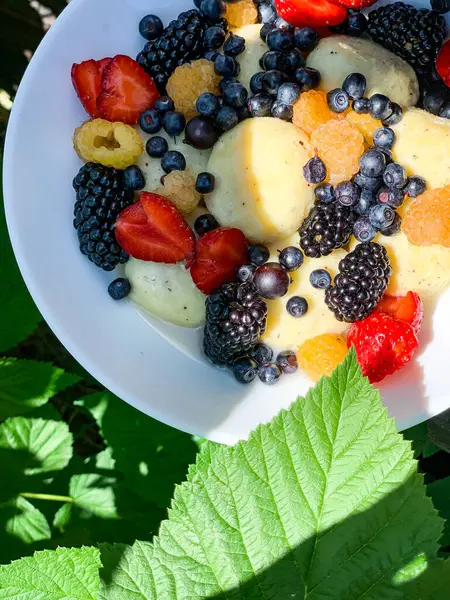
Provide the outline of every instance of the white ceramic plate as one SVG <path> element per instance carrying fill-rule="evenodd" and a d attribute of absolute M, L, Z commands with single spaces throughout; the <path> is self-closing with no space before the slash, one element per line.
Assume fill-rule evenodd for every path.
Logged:
<path fill-rule="evenodd" d="M 267 421 L 309 388 L 308 380 L 299 375 L 287 377 L 273 389 L 259 384 L 247 387 L 239 386 L 230 376 L 199 361 L 197 333 L 152 321 L 149 327 L 129 303 L 116 303 L 109 298 L 106 288 L 111 276 L 100 271 L 80 255 L 72 223 L 74 196 L 71 183 L 81 164 L 72 147 L 73 130 L 87 118 L 71 84 L 70 71 L 73 62 L 123 53 L 134 57 L 144 44 L 137 31 L 139 19 L 150 12 L 158 13 L 165 23 L 193 5 L 191 0 L 73 0 L 48 33 L 34 57 L 18 92 L 8 130 L 4 168 L 4 186 L 7 218 L 13 246 L 24 278 L 41 312 L 55 333 L 76 359 L 104 385 L 124 400 L 149 415 L 180 429 L 223 443 L 232 443 L 246 436 L 259 423 Z M 447 377 L 450 322 L 450 293 L 440 300 L 422 335 L 422 351 L 416 362 L 382 386 L 383 400 L 402 430 L 450 407 L 450 397 Z"/>

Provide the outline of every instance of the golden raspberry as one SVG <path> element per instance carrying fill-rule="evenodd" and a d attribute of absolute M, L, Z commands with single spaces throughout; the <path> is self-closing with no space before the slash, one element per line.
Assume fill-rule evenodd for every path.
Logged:
<path fill-rule="evenodd" d="M 167 83 L 167 93 L 173 99 L 177 111 L 182 112 L 188 120 L 197 115 L 196 102 L 199 96 L 205 92 L 211 92 L 220 96 L 220 91 L 219 84 L 221 79 L 215 72 L 214 63 L 205 59 L 200 59 L 177 67 Z"/>
<path fill-rule="evenodd" d="M 364 137 L 367 143 L 371 146 L 373 145 L 373 137 L 378 128 L 382 127 L 381 121 L 373 118 L 368 114 L 359 114 L 353 111 L 349 111 L 346 116 L 347 120 L 355 125 Z"/>
<path fill-rule="evenodd" d="M 364 152 L 364 138 L 355 125 L 344 119 L 342 120 L 332 120 L 321 126 L 312 133 L 311 138 L 312 147 L 317 150 L 320 157 L 324 162 L 327 168 L 329 182 L 333 185 L 343 181 L 349 180 L 359 169 L 359 158 Z"/>
<path fill-rule="evenodd" d="M 294 125 L 301 129 L 309 135 L 320 126 L 338 117 L 329 108 L 327 104 L 327 95 L 322 91 L 311 90 L 302 94 L 294 106 L 294 112 L 293 121 Z"/>
<path fill-rule="evenodd" d="M 103 166 L 124 169 L 134 164 L 142 153 L 144 149 L 142 140 L 135 128 L 120 122 L 111 122 L 101 119 L 94 119 L 85 123 L 75 130 L 73 141 L 75 150 L 83 160 L 102 164 Z"/>
<path fill-rule="evenodd" d="M 182 213 L 189 214 L 193 212 L 197 207 L 202 197 L 195 189 L 196 180 L 189 170 L 183 171 L 173 171 L 164 177 L 164 185 L 156 190 L 155 193 L 164 196 L 173 202 Z"/>
<path fill-rule="evenodd" d="M 299 365 L 314 381 L 318 381 L 322 376 L 330 376 L 338 365 L 343 361 L 348 351 L 346 339 L 341 335 L 333 334 L 324 334 L 308 340 L 299 348 L 297 355 Z"/>
<path fill-rule="evenodd" d="M 448 248 L 450 247 L 450 185 L 443 188 L 439 188 L 427 191 L 417 199 L 413 203 L 403 218 L 402 229 L 410 243 L 417 246 L 441 245 Z"/>
<path fill-rule="evenodd" d="M 226 4 L 226 10 L 225 17 L 228 23 L 231 28 L 238 28 L 250 24 L 254 24 L 258 22 L 258 12 L 254 3 L 253 0 L 240 0 L 240 1 Z"/>

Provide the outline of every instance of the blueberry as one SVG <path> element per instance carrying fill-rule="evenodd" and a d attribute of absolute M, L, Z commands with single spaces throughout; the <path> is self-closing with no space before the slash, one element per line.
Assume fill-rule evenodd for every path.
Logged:
<path fill-rule="evenodd" d="M 282 84 L 286 82 L 287 77 L 283 72 L 276 70 L 272 70 L 265 73 L 262 79 L 263 90 L 273 96 L 276 96 L 279 88 Z"/>
<path fill-rule="evenodd" d="M 273 385 L 278 382 L 282 375 L 281 369 L 275 364 L 270 363 L 270 364 L 264 366 L 259 368 L 258 372 L 259 380 L 266 385 Z"/>
<path fill-rule="evenodd" d="M 385 148 L 377 147 L 384 155 L 385 156 L 387 165 L 391 163 L 393 159 L 393 153 L 391 149 Z"/>
<path fill-rule="evenodd" d="M 183 154 L 177 151 L 169 151 L 162 157 L 161 162 L 161 166 L 167 175 L 168 174 L 175 170 L 184 171 L 186 168 L 186 160 Z"/>
<path fill-rule="evenodd" d="M 208 117 L 200 116 L 199 117 L 195 117 L 188 122 L 186 129 L 186 142 L 195 148 L 200 149 L 208 149 L 213 147 L 219 138 L 219 135 L 212 119 Z"/>
<path fill-rule="evenodd" d="M 267 43 L 267 37 L 270 32 L 275 28 L 275 25 L 271 23 L 265 23 L 262 27 L 260 31 L 260 36 L 263 42 Z"/>
<path fill-rule="evenodd" d="M 258 373 L 258 367 L 255 361 L 248 357 L 242 357 L 234 361 L 233 367 L 233 373 L 236 379 L 240 383 L 245 384 L 249 384 L 253 382 L 256 378 Z"/>
<path fill-rule="evenodd" d="M 287 121 L 292 121 L 293 115 L 293 107 L 275 100 L 275 102 L 272 107 L 271 112 L 272 117 L 282 120 Z"/>
<path fill-rule="evenodd" d="M 122 300 L 130 294 L 131 290 L 131 285 L 128 279 L 121 278 L 117 278 L 117 279 L 110 283 L 108 287 L 108 292 L 110 296 L 113 300 Z"/>
<path fill-rule="evenodd" d="M 391 102 L 388 97 L 382 94 L 374 94 L 369 100 L 369 111 L 372 118 L 382 120 L 387 119 L 392 113 L 392 106 Z"/>
<path fill-rule="evenodd" d="M 250 113 L 253 117 L 266 117 L 271 115 L 271 109 L 274 101 L 272 97 L 268 94 L 263 92 L 264 93 L 259 93 L 253 96 L 249 99 L 248 106 Z"/>
<path fill-rule="evenodd" d="M 360 159 L 360 170 L 363 175 L 374 178 L 382 176 L 383 173 L 386 167 L 386 158 L 383 153 L 376 149 L 371 149 L 363 154 Z"/>
<path fill-rule="evenodd" d="M 448 0 L 431 0 L 431 8 L 441 14 L 445 14 L 449 12 L 450 10 L 450 1 Z"/>
<path fill-rule="evenodd" d="M 350 181 L 339 183 L 335 188 L 335 196 L 339 203 L 343 206 L 351 207 L 356 205 L 360 198 L 360 188 L 354 183 Z"/>
<path fill-rule="evenodd" d="M 154 105 L 154 109 L 161 113 L 165 113 L 169 111 L 174 111 L 175 107 L 173 100 L 168 96 L 162 96 L 156 100 Z"/>
<path fill-rule="evenodd" d="M 292 32 L 294 31 L 294 26 L 289 23 L 279 16 L 275 21 L 274 25 L 279 29 L 286 30 Z"/>
<path fill-rule="evenodd" d="M 317 185 L 314 191 L 315 195 L 316 201 L 322 203 L 329 204 L 335 201 L 335 196 L 334 189 L 332 185 L 328 183 L 324 183 Z"/>
<path fill-rule="evenodd" d="M 294 83 L 283 83 L 279 88 L 277 94 L 277 101 L 292 107 L 297 101 L 300 95 L 300 89 L 298 85 Z"/>
<path fill-rule="evenodd" d="M 161 20 L 158 16 L 152 15 L 147 15 L 140 20 L 139 27 L 139 31 L 142 37 L 143 37 L 147 40 L 154 40 L 161 36 L 163 32 L 164 28 L 163 24 Z"/>
<path fill-rule="evenodd" d="M 293 246 L 290 246 L 283 249 L 280 253 L 279 262 L 282 267 L 289 272 L 295 271 L 299 269 L 302 265 L 304 261 L 304 256 L 301 250 Z"/>
<path fill-rule="evenodd" d="M 219 111 L 215 119 L 215 123 L 218 128 L 223 131 L 228 131 L 235 127 L 239 123 L 239 118 L 235 109 L 231 107 L 227 106 L 223 106 Z"/>
<path fill-rule="evenodd" d="M 232 83 L 226 87 L 223 93 L 223 98 L 225 103 L 229 106 L 235 109 L 241 108 L 247 104 L 248 97 L 248 93 L 246 89 L 242 84 L 238 83 Z"/>
<path fill-rule="evenodd" d="M 215 185 L 215 178 L 213 174 L 206 172 L 202 172 L 197 176 L 196 185 L 196 191 L 202 194 L 208 194 L 213 192 Z"/>
<path fill-rule="evenodd" d="M 248 108 L 248 105 L 244 105 L 246 106 L 240 108 L 236 111 L 238 116 L 239 122 L 240 122 L 251 117 L 251 115 Z"/>
<path fill-rule="evenodd" d="M 258 267 L 254 275 L 253 282 L 259 295 L 267 299 L 274 299 L 283 297 L 287 294 L 291 282 L 290 277 L 280 264 L 276 263 L 268 263 L 259 267 Z"/>
<path fill-rule="evenodd" d="M 164 114 L 163 123 L 164 129 L 169 136 L 174 137 L 178 136 L 182 133 L 186 126 L 186 120 L 184 114 L 179 112 L 170 111 Z"/>
<path fill-rule="evenodd" d="M 414 176 L 409 178 L 406 189 L 406 192 L 410 197 L 415 198 L 419 196 L 425 192 L 427 188 L 426 182 L 422 177 Z"/>
<path fill-rule="evenodd" d="M 225 90 L 227 86 L 233 83 L 238 83 L 238 80 L 234 77 L 225 77 L 220 81 L 219 86 L 222 95 Z"/>
<path fill-rule="evenodd" d="M 378 204 L 373 206 L 370 210 L 368 214 L 370 221 L 375 228 L 380 229 L 384 229 L 388 227 L 393 223 L 395 216 L 395 212 L 392 207 L 386 205 Z"/>
<path fill-rule="evenodd" d="M 306 314 L 309 308 L 308 303 L 305 298 L 297 296 L 292 296 L 288 301 L 286 307 L 287 312 L 292 316 L 296 318 L 300 318 Z"/>
<path fill-rule="evenodd" d="M 383 126 L 387 127 L 391 127 L 397 124 L 402 120 L 403 114 L 403 110 L 399 104 L 395 103 L 391 103 L 392 113 L 391 115 L 384 119 L 382 121 Z"/>
<path fill-rule="evenodd" d="M 253 94 L 257 94 L 263 91 L 262 83 L 262 79 L 265 73 L 263 72 L 258 72 L 253 75 L 250 81 L 250 87 L 251 91 Z"/>
<path fill-rule="evenodd" d="M 325 290 L 329 288 L 331 285 L 332 280 L 329 272 L 323 269 L 318 269 L 311 272 L 310 277 L 310 282 L 313 287 L 317 289 L 321 289 Z"/>
<path fill-rule="evenodd" d="M 146 181 L 141 169 L 137 165 L 132 165 L 124 170 L 124 184 L 129 188 L 134 191 L 139 191 L 145 188 Z"/>
<path fill-rule="evenodd" d="M 212 93 L 206 92 L 201 94 L 197 100 L 196 104 L 196 108 L 200 115 L 208 117 L 212 117 L 216 115 L 220 107 L 220 103 L 219 98 Z"/>
<path fill-rule="evenodd" d="M 443 106 L 448 100 L 448 91 L 440 84 L 436 84 L 425 90 L 423 96 L 423 107 L 426 111 L 431 113 L 438 116 Z"/>
<path fill-rule="evenodd" d="M 383 174 L 383 178 L 384 182 L 388 187 L 393 188 L 405 188 L 407 181 L 407 174 L 405 169 L 400 164 L 393 162 L 387 166 Z"/>
<path fill-rule="evenodd" d="M 273 357 L 273 350 L 267 345 L 262 343 L 258 343 L 251 352 L 251 356 L 256 363 L 260 366 L 266 365 L 272 361 Z"/>
<path fill-rule="evenodd" d="M 302 53 L 299 49 L 295 48 L 286 54 L 287 59 L 289 64 L 289 68 L 293 73 L 297 69 L 306 65 L 306 61 Z"/>
<path fill-rule="evenodd" d="M 246 43 L 244 38 L 235 34 L 231 34 L 224 44 L 223 50 L 226 55 L 234 57 L 238 56 L 244 52 Z"/>
<path fill-rule="evenodd" d="M 448 102 L 446 102 L 442 107 L 439 113 L 439 115 L 441 118 L 450 119 L 450 101 Z"/>
<path fill-rule="evenodd" d="M 265 71 L 278 70 L 283 72 L 288 70 L 289 66 L 289 62 L 287 56 L 283 53 L 279 51 L 272 51 L 274 50 L 264 53 L 260 60 L 260 65 Z"/>
<path fill-rule="evenodd" d="M 264 24 L 274 24 L 277 18 L 277 14 L 274 10 L 268 3 L 263 3 L 258 6 L 258 10 L 261 22 Z"/>
<path fill-rule="evenodd" d="M 358 218 L 355 222 L 353 226 L 353 233 L 355 237 L 358 241 L 363 243 L 368 242 L 374 239 L 378 232 L 377 228 L 372 225 L 370 219 L 367 215 L 363 215 Z"/>
<path fill-rule="evenodd" d="M 321 76 L 319 71 L 315 69 L 307 67 L 299 67 L 295 72 L 295 78 L 300 87 L 301 92 L 305 92 L 319 87 L 321 79 Z"/>
<path fill-rule="evenodd" d="M 194 228 L 197 234 L 201 236 L 207 233 L 216 229 L 219 225 L 217 221 L 213 215 L 207 213 L 199 216 L 196 220 L 194 224 Z"/>
<path fill-rule="evenodd" d="M 294 38 L 291 32 L 289 31 L 275 28 L 268 34 L 266 42 L 270 50 L 283 51 L 283 52 L 291 50 L 294 46 Z"/>
<path fill-rule="evenodd" d="M 403 190 L 398 188 L 381 187 L 378 191 L 376 196 L 379 203 L 383 205 L 388 205 L 394 208 L 399 208 L 403 203 L 405 199 L 405 195 Z"/>
<path fill-rule="evenodd" d="M 356 99 L 353 103 L 353 110 L 358 114 L 368 114 L 370 111 L 370 101 L 366 98 L 358 98 L 360 99 Z"/>
<path fill-rule="evenodd" d="M 349 35 L 347 36 L 359 37 L 364 34 L 367 28 L 367 20 L 364 14 L 359 11 L 349 11 L 347 17 L 342 24 L 335 26 L 330 27 L 330 30 L 335 33 Z"/>
<path fill-rule="evenodd" d="M 353 73 L 348 75 L 344 81 L 342 88 L 348 95 L 348 96 L 354 100 L 361 99 L 363 98 L 366 91 L 367 86 L 367 82 L 366 78 L 363 74 L 359 73 Z"/>
<path fill-rule="evenodd" d="M 380 230 L 380 233 L 385 236 L 389 237 L 395 235 L 400 232 L 402 219 L 400 215 L 396 212 L 395 215 L 394 220 L 391 225 L 387 227 Z"/>
<path fill-rule="evenodd" d="M 208 28 L 205 32 L 203 40 L 205 48 L 212 50 L 216 50 L 222 46 L 225 40 L 226 34 L 222 28 L 218 26 L 213 26 Z"/>
<path fill-rule="evenodd" d="M 304 52 L 310 52 L 317 46 L 319 39 L 319 35 L 317 31 L 311 27 L 303 27 L 301 28 L 296 28 L 294 32 L 294 42 L 296 47 L 300 50 Z"/>
<path fill-rule="evenodd" d="M 203 0 L 200 5 L 200 10 L 201 14 L 209 20 L 213 22 L 219 21 L 225 14 L 226 10 L 226 6 L 223 0 Z"/>
<path fill-rule="evenodd" d="M 139 122 L 140 127 L 145 133 L 150 134 L 154 134 L 159 132 L 162 128 L 162 120 L 160 115 L 158 111 L 154 109 L 148 109 L 143 112 L 140 117 Z"/>
<path fill-rule="evenodd" d="M 383 180 L 381 176 L 376 177 L 372 177 L 361 174 L 363 173 L 359 173 L 354 176 L 353 181 L 362 189 L 371 190 L 369 191 L 376 192 L 383 184 Z"/>
<path fill-rule="evenodd" d="M 252 265 L 242 265 L 238 268 L 237 273 L 237 278 L 240 282 L 244 282 L 243 283 L 252 281 L 256 268 Z"/>
<path fill-rule="evenodd" d="M 291 374 L 295 373 L 298 369 L 298 363 L 297 358 L 295 352 L 289 350 L 279 353 L 277 357 L 276 362 L 279 367 L 284 374 Z"/>
<path fill-rule="evenodd" d="M 336 113 L 340 113 L 344 112 L 349 108 L 350 104 L 350 99 L 348 95 L 344 90 L 338 88 L 331 91 L 327 93 L 327 100 L 328 106 L 332 111 Z"/>
<path fill-rule="evenodd" d="M 321 183 L 326 179 L 327 174 L 326 167 L 323 161 L 319 157 L 311 158 L 303 168 L 304 177 L 308 183 L 316 184 Z"/>
<path fill-rule="evenodd" d="M 362 188 L 360 198 L 357 205 L 354 208 L 355 213 L 359 215 L 363 215 L 367 214 L 371 207 L 375 202 L 374 194 L 371 190 L 363 189 Z"/>
<path fill-rule="evenodd" d="M 265 245 L 259 244 L 257 245 L 253 245 L 248 248 L 248 256 L 251 264 L 257 266 L 261 266 L 267 263 L 270 256 L 270 251 Z"/>
<path fill-rule="evenodd" d="M 377 129 L 373 137 L 373 140 L 376 147 L 383 149 L 391 149 L 395 143 L 396 137 L 394 131 L 390 128 L 386 127 L 382 127 Z"/>
<path fill-rule="evenodd" d="M 224 77 L 232 77 L 238 74 L 240 69 L 239 64 L 233 57 L 219 54 L 215 62 L 215 71 L 217 75 Z"/>
<path fill-rule="evenodd" d="M 213 50 L 209 50 L 204 54 L 204 58 L 209 61 L 215 63 L 216 60 L 219 54 L 218 52 Z"/>
<path fill-rule="evenodd" d="M 148 154 L 151 158 L 161 158 L 168 150 L 168 144 L 167 140 L 160 136 L 150 137 L 146 145 L 146 150 Z"/>

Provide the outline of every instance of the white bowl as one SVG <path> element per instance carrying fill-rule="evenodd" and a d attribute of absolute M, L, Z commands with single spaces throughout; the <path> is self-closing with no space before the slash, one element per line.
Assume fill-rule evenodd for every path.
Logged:
<path fill-rule="evenodd" d="M 150 12 L 158 13 L 165 23 L 193 4 L 189 0 L 172 0 L 163 3 L 156 0 L 73 0 L 53 26 L 36 53 L 23 80 L 15 102 L 8 130 L 4 167 L 4 189 L 8 224 L 15 253 L 25 280 L 42 314 L 61 341 L 82 365 L 110 390 L 141 411 L 175 427 L 223 443 L 232 443 L 245 437 L 259 423 L 266 421 L 308 389 L 310 382 L 300 375 L 285 377 L 274 389 L 258 384 L 247 387 L 240 386 L 226 373 L 203 363 L 199 353 L 198 333 L 151 321 L 149 327 L 129 302 L 117 303 L 109 298 L 106 288 L 112 276 L 102 272 L 80 255 L 72 222 L 74 195 L 71 183 L 81 164 L 72 147 L 73 130 L 87 117 L 71 85 L 70 72 L 72 62 L 124 53 L 134 57 L 144 44 L 137 30 L 139 19 Z M 450 404 L 447 376 L 450 322 L 450 293 L 446 293 L 439 302 L 423 333 L 423 350 L 416 361 L 382 387 L 383 400 L 402 430 L 448 408 Z"/>

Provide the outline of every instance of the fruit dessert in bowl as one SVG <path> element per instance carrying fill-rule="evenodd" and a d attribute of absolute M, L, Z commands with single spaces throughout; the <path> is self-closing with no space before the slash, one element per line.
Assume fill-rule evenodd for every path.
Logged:
<path fill-rule="evenodd" d="M 66 231 L 78 249 L 78 267 L 100 275 L 107 301 L 123 314 L 137 311 L 152 329 L 196 362 L 185 361 L 173 379 L 195 370 L 195 381 L 234 399 L 226 411 L 252 425 L 267 418 L 322 376 L 331 373 L 353 346 L 364 374 L 377 383 L 394 415 L 414 414 L 408 424 L 426 417 L 428 399 L 436 394 L 437 384 L 429 383 L 439 367 L 433 360 L 443 339 L 434 326 L 444 310 L 450 278 L 449 206 L 450 202 L 450 167 L 442 159 L 450 151 L 450 101 L 445 18 L 435 7 L 421 8 L 399 2 L 278 0 L 274 2 L 198 0 L 191 7 L 184 3 L 168 15 L 135 11 L 134 29 L 127 29 L 139 51 L 125 53 L 120 45 L 74 56 L 67 73 L 78 114 L 69 142 L 73 145 L 72 225 L 67 218 Z M 134 404 L 159 418 L 223 441 L 211 429 L 175 419 L 132 398 Z M 422 385 L 412 410 L 391 404 L 392 399 Z M 155 335 L 140 320 L 139 340 Z M 439 406 L 447 409 L 445 392 L 439 390 Z M 393 33 L 388 26 L 394 20 L 399 25 Z M 123 330 L 121 340 L 132 345 Z M 259 395 L 265 407 L 256 408 Z"/>

